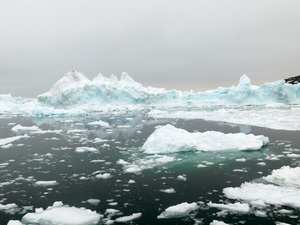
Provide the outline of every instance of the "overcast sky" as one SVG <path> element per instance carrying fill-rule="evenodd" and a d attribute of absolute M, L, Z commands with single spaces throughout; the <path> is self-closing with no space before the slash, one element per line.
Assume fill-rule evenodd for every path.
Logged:
<path fill-rule="evenodd" d="M 0 0 L 0 78 L 0 94 L 10 93 L 14 96 L 29 96 L 34 97 L 49 90 L 54 83 L 73 68 L 82 73 L 91 79 L 101 72 L 105 77 L 114 74 L 119 77 L 123 70 L 145 86 L 164 87 L 168 89 L 195 90 L 213 89 L 219 86 L 229 87 L 237 84 L 240 76 L 246 73 L 251 79 L 253 84 L 260 84 L 286 78 L 300 74 L 300 1 L 296 0 L 181 0 L 154 0 L 150 1 L 130 0 Z"/>

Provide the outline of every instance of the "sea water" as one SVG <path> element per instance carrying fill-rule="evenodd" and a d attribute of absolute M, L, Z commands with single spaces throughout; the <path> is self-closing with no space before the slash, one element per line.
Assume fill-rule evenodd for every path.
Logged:
<path fill-rule="evenodd" d="M 227 187 L 238 187 L 244 182 L 250 182 L 270 174 L 272 170 L 280 168 L 285 165 L 299 166 L 299 160 L 294 157 L 288 157 L 292 153 L 300 153 L 299 131 L 288 131 L 274 130 L 249 126 L 199 120 L 165 119 L 155 119 L 148 117 L 145 112 L 122 115 L 115 114 L 105 115 L 92 115 L 77 117 L 24 117 L 4 118 L 0 119 L 0 139 L 28 133 L 29 137 L 13 142 L 6 148 L 0 148 L 0 203 L 5 205 L 11 203 L 17 204 L 18 208 L 12 211 L 0 211 L 0 224 L 5 224 L 10 220 L 21 220 L 22 216 L 28 212 L 33 212 L 35 208 L 46 208 L 56 201 L 61 201 L 67 205 L 94 210 L 105 216 L 106 209 L 116 209 L 120 211 L 119 215 L 112 216 L 111 220 L 136 213 L 143 213 L 140 218 L 132 221 L 132 224 L 208 224 L 214 220 L 222 221 L 232 224 L 274 224 L 278 221 L 293 224 L 300 224 L 300 211 L 294 208 L 270 205 L 263 209 L 266 216 L 258 216 L 253 213 L 235 213 L 231 212 L 221 213 L 217 208 L 211 208 L 207 205 L 210 201 L 214 203 L 232 203 L 236 202 L 225 197 L 222 191 Z M 249 133 L 269 137 L 270 143 L 265 147 L 257 151 L 219 152 L 186 152 L 166 155 L 174 160 L 167 161 L 158 161 L 162 156 L 154 156 L 144 155 L 140 150 L 143 144 L 156 127 L 166 124 L 171 124 L 176 127 L 184 129 L 190 132 L 220 131 L 226 133 Z M 162 219 L 157 218 L 166 208 L 183 202 L 196 202 L 199 206 L 197 210 L 182 218 Z M 13 132 L 11 128 L 18 124 L 25 126 L 37 126 L 43 130 L 57 131 L 44 133 L 25 131 Z M 41 186 L 36 185 L 36 181 L 56 181 L 56 185 Z M 91 125 L 88 123 L 100 120 L 109 123 L 109 127 Z M 125 167 L 129 164 L 138 167 L 139 171 L 128 172 Z M 97 149 L 97 151 L 75 151 L 81 147 Z M 88 199 L 96 199 L 98 204 L 90 204 Z M 287 209 L 291 213 L 278 213 L 283 209 Z"/>

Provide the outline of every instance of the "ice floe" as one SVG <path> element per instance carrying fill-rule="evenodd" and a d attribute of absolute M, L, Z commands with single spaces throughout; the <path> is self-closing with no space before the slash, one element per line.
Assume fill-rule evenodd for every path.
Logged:
<path fill-rule="evenodd" d="M 0 139 L 0 146 L 4 146 L 20 139 L 24 138 L 28 138 L 30 137 L 26 134 L 19 136 L 15 136 L 6 138 Z"/>
<path fill-rule="evenodd" d="M 278 186 L 270 184 L 252 183 L 247 182 L 238 187 L 233 187 L 225 188 L 223 191 L 226 197 L 233 199 L 240 199 L 251 202 L 252 201 L 260 200 L 267 204 L 291 206 L 291 207 L 300 208 L 300 189 L 292 187 Z"/>
<path fill-rule="evenodd" d="M 21 221 L 24 224 L 53 224 L 74 225 L 93 225 L 98 224 L 102 215 L 88 209 L 82 208 L 71 207 L 66 205 L 63 205 L 62 202 L 55 202 L 52 207 L 49 207 L 45 210 L 39 209 L 34 213 L 28 213 L 24 215 Z"/>
<path fill-rule="evenodd" d="M 209 131 L 202 133 L 199 132 L 191 133 L 179 128 L 176 128 L 169 124 L 155 130 L 148 138 L 142 147 L 141 151 L 147 154 L 161 154 L 178 152 L 185 151 L 191 151 L 195 150 L 202 151 L 231 151 L 242 150 L 257 150 L 261 149 L 264 145 L 268 144 L 269 140 L 267 137 L 261 135 L 255 136 L 252 134 L 247 135 L 243 133 L 229 134 L 213 131 Z"/>
<path fill-rule="evenodd" d="M 291 168 L 290 166 L 283 166 L 282 168 L 275 170 L 272 171 L 272 174 L 262 178 L 269 182 L 278 185 L 288 187 L 293 187 L 300 188 L 300 167 Z"/>
<path fill-rule="evenodd" d="M 36 181 L 35 184 L 36 186 L 40 186 L 45 187 L 58 185 L 58 182 L 55 180 L 51 180 L 49 181 Z"/>
<path fill-rule="evenodd" d="M 191 212 L 199 208 L 196 202 L 190 203 L 184 202 L 173 206 L 171 206 L 165 209 L 157 218 L 159 219 L 176 218 L 184 217 L 188 215 Z"/>
<path fill-rule="evenodd" d="M 117 218 L 115 221 L 116 222 L 122 222 L 124 223 L 129 222 L 133 220 L 139 219 L 142 215 L 142 213 L 133 213 L 133 214 L 129 216 L 125 216 Z"/>
<path fill-rule="evenodd" d="M 218 208 L 218 209 L 231 211 L 239 213 L 248 213 L 250 210 L 250 206 L 248 205 L 250 204 L 237 202 L 235 203 L 221 204 L 209 202 L 207 205 L 210 207 Z"/>

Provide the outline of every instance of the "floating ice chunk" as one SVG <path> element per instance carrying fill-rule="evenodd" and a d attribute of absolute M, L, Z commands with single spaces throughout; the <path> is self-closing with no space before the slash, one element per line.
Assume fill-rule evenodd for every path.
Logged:
<path fill-rule="evenodd" d="M 178 175 L 177 178 L 179 180 L 186 181 L 187 179 L 185 175 Z"/>
<path fill-rule="evenodd" d="M 214 220 L 208 225 L 228 225 L 228 224 L 222 221 Z"/>
<path fill-rule="evenodd" d="M 117 162 L 117 164 L 125 165 L 129 164 L 129 163 L 122 159 L 119 159 Z"/>
<path fill-rule="evenodd" d="M 100 200 L 98 199 L 88 199 L 87 202 L 92 205 L 97 206 L 100 202 Z"/>
<path fill-rule="evenodd" d="M 103 173 L 105 174 L 100 174 L 96 175 L 96 178 L 101 179 L 107 179 L 113 176 L 109 173 Z"/>
<path fill-rule="evenodd" d="M 54 180 L 50 180 L 52 181 L 37 181 L 36 180 L 35 185 L 45 187 L 58 185 L 58 182 Z"/>
<path fill-rule="evenodd" d="M 18 207 L 15 203 L 12 203 L 8 204 L 4 205 L 6 204 L 0 204 L 0 211 L 4 211 L 6 213 L 13 214 L 17 212 L 18 211 Z"/>
<path fill-rule="evenodd" d="M 229 198 L 234 199 L 241 199 L 247 201 L 253 201 L 260 200 L 268 204 L 277 205 L 284 205 L 293 207 L 300 208 L 300 189 L 292 187 L 277 186 L 269 184 L 255 183 L 249 183 L 245 182 L 239 187 L 231 187 L 223 189 L 224 194 Z"/>
<path fill-rule="evenodd" d="M 89 125 L 93 125 L 105 127 L 107 128 L 111 126 L 108 124 L 108 123 L 101 120 L 97 121 L 88 123 Z"/>
<path fill-rule="evenodd" d="M 41 131 L 41 129 L 39 127 L 35 126 L 23 126 L 19 124 L 15 126 L 10 129 L 14 132 L 19 132 L 34 131 Z"/>
<path fill-rule="evenodd" d="M 172 206 L 169 207 L 156 218 L 160 219 L 173 218 L 178 218 L 187 216 L 190 212 L 195 210 L 199 207 L 198 206 L 196 202 L 192 203 L 182 202 L 184 203 L 182 203 Z"/>
<path fill-rule="evenodd" d="M 300 154 L 291 153 L 286 155 L 288 156 L 286 157 L 293 158 L 300 158 Z"/>
<path fill-rule="evenodd" d="M 236 159 L 235 161 L 240 162 L 245 162 L 247 160 L 244 158 L 238 158 L 240 159 Z"/>
<path fill-rule="evenodd" d="M 221 204 L 209 202 L 207 205 L 210 207 L 212 207 L 217 208 L 222 210 L 226 210 L 239 213 L 248 213 L 250 211 L 250 207 L 249 204 L 245 203 L 242 203 L 238 202 L 231 204 L 233 203 L 225 204 Z"/>
<path fill-rule="evenodd" d="M 169 193 L 167 194 L 176 193 L 175 189 L 173 188 L 169 188 L 167 189 L 161 189 L 160 192 Z"/>
<path fill-rule="evenodd" d="M 79 153 L 90 152 L 95 153 L 99 153 L 99 150 L 93 147 L 77 147 L 75 151 L 75 152 Z"/>
<path fill-rule="evenodd" d="M 259 150 L 265 145 L 269 143 L 269 139 L 266 137 L 261 135 L 257 136 L 250 134 L 239 133 L 233 134 L 225 134 L 220 132 L 210 131 L 202 133 L 190 133 L 185 130 L 177 128 L 169 124 L 155 130 L 148 138 L 144 144 L 141 149 L 144 153 L 151 154 L 160 154 L 187 151 L 197 150 L 202 151 L 218 151 L 241 150 Z"/>
<path fill-rule="evenodd" d="M 28 138 L 29 136 L 26 134 L 22 136 L 17 136 L 6 138 L 0 139 L 0 146 L 6 145 L 17 140 L 24 138 Z"/>
<path fill-rule="evenodd" d="M 290 166 L 284 166 L 279 169 L 275 170 L 272 171 L 271 175 L 264 177 L 263 178 L 267 181 L 281 186 L 292 187 L 300 188 L 300 167 L 291 168 Z"/>
<path fill-rule="evenodd" d="M 9 225 L 23 225 L 20 221 L 16 220 L 11 220 L 6 224 Z"/>
<path fill-rule="evenodd" d="M 138 219 L 142 216 L 142 213 L 133 213 L 132 215 L 128 216 L 120 217 L 115 220 L 117 222 L 124 222 L 122 223 L 128 222 L 133 220 Z"/>
<path fill-rule="evenodd" d="M 257 210 L 255 210 L 254 213 L 256 216 L 261 217 L 267 217 L 267 215 L 265 211 Z"/>
<path fill-rule="evenodd" d="M 158 155 L 153 155 L 145 158 L 139 159 L 131 163 L 125 163 L 121 164 L 123 165 L 124 172 L 129 173 L 139 173 L 143 170 L 147 169 L 151 169 L 157 166 L 158 166 L 175 161 L 175 157 L 163 155 L 164 156 Z"/>
<path fill-rule="evenodd" d="M 57 205 L 57 206 L 48 207 L 47 209 L 38 213 L 28 213 L 24 215 L 21 221 L 22 223 L 27 224 L 49 224 L 72 225 L 94 225 L 98 224 L 99 221 L 102 216 L 94 211 L 92 211 L 88 209 Z"/>

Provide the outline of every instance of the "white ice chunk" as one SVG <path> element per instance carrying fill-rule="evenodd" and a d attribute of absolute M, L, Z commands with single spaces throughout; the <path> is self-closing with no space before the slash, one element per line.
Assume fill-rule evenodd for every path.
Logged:
<path fill-rule="evenodd" d="M 133 213 L 132 215 L 128 216 L 120 217 L 115 220 L 117 222 L 124 222 L 122 223 L 127 222 L 137 219 L 139 219 L 142 215 L 142 213 Z"/>
<path fill-rule="evenodd" d="M 97 225 L 101 217 L 101 215 L 95 212 L 88 209 L 65 206 L 56 206 L 54 207 L 49 207 L 45 210 L 41 212 L 37 213 L 28 213 L 24 215 L 21 221 L 22 223 L 26 224 L 30 223 L 39 224 L 48 224 L 71 225 Z"/>
<path fill-rule="evenodd" d="M 100 202 L 100 200 L 98 199 L 88 199 L 87 201 L 89 204 L 97 206 Z"/>
<path fill-rule="evenodd" d="M 0 146 L 6 145 L 17 140 L 24 138 L 28 138 L 29 136 L 26 134 L 21 136 L 17 136 L 6 138 L 0 139 Z"/>
<path fill-rule="evenodd" d="M 113 176 L 109 173 L 103 173 L 105 174 L 100 174 L 96 175 L 96 178 L 101 179 L 107 179 Z"/>
<path fill-rule="evenodd" d="M 157 217 L 158 219 L 175 218 L 185 217 L 186 216 L 191 212 L 197 209 L 198 207 L 197 202 L 191 203 L 184 202 L 173 206 L 171 206 L 169 207 Z"/>
<path fill-rule="evenodd" d="M 169 188 L 167 189 L 162 189 L 159 191 L 170 194 L 172 193 L 176 193 L 176 192 L 174 188 Z"/>
<path fill-rule="evenodd" d="M 141 149 L 144 153 L 151 154 L 160 154 L 187 151 L 197 150 L 202 151 L 219 151 L 242 150 L 259 150 L 265 145 L 269 143 L 269 139 L 266 137 L 261 135 L 255 136 L 252 134 L 237 133 L 235 134 L 227 134 L 219 132 L 211 131 L 206 132 L 202 133 L 197 132 L 195 133 L 190 133 L 185 130 L 177 128 L 169 124 L 155 130 L 148 138 L 144 144 Z"/>
<path fill-rule="evenodd" d="M 6 204 L 0 204 L 0 211 L 4 211 L 4 212 L 12 214 L 16 212 L 18 210 L 18 206 L 14 203 L 12 203 L 8 204 L 4 205 Z"/>
<path fill-rule="evenodd" d="M 108 128 L 109 127 L 111 126 L 108 124 L 108 123 L 101 120 L 97 121 L 96 121 L 88 123 L 90 125 L 100 126 Z"/>
<path fill-rule="evenodd" d="M 264 202 L 268 204 L 277 205 L 284 205 L 293 207 L 300 208 L 300 189 L 293 187 L 276 186 L 271 184 L 253 183 L 249 183 L 245 182 L 239 187 L 231 187 L 223 189 L 224 194 L 229 198 L 234 199 L 241 199 L 247 201 L 255 201 L 259 200 Z"/>
<path fill-rule="evenodd" d="M 99 153 L 99 150 L 97 148 L 91 147 L 77 147 L 75 151 L 75 152 L 79 153 L 90 152 L 95 153 Z"/>
<path fill-rule="evenodd" d="M 282 168 L 275 170 L 272 171 L 271 175 L 264 177 L 263 178 L 269 182 L 282 186 L 293 187 L 300 188 L 300 167 L 291 168 L 290 166 L 283 166 Z"/>
<path fill-rule="evenodd" d="M 9 225 L 23 225 L 20 221 L 16 220 L 11 220 L 6 224 Z"/>
<path fill-rule="evenodd" d="M 210 207 L 212 207 L 217 208 L 222 210 L 226 210 L 239 213 L 248 213 L 250 211 L 250 207 L 249 204 L 245 203 L 235 202 L 237 203 L 221 204 L 209 202 L 208 205 Z"/>
<path fill-rule="evenodd" d="M 52 180 L 48 181 L 37 181 L 36 180 L 35 185 L 40 186 L 41 186 L 45 187 L 58 185 L 58 182 L 55 180 Z"/>
<path fill-rule="evenodd" d="M 41 129 L 39 127 L 35 126 L 23 126 L 19 124 L 11 128 L 12 131 L 17 132 L 32 131 L 41 131 Z"/>
<path fill-rule="evenodd" d="M 222 221 L 214 220 L 208 225 L 228 225 L 228 224 Z"/>

